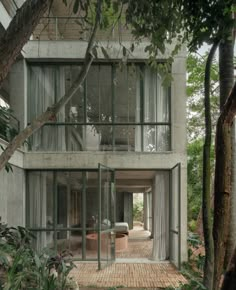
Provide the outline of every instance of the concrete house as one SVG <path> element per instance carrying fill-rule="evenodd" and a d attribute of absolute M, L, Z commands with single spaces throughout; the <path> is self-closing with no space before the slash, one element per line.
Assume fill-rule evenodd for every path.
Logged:
<path fill-rule="evenodd" d="M 98 58 L 94 61 L 83 85 L 57 116 L 56 120 L 49 122 L 38 131 L 16 152 L 10 161 L 13 171 L 8 173 L 2 169 L 0 173 L 0 219 L 10 225 L 22 225 L 31 229 L 37 238 L 34 245 L 38 249 L 49 247 L 59 250 L 70 249 L 77 260 L 98 261 L 99 268 L 116 260 L 118 240 L 122 236 L 129 245 L 128 233 L 133 227 L 133 193 L 142 193 L 144 201 L 144 228 L 149 231 L 152 239 L 152 254 L 151 259 L 156 261 L 169 260 L 179 268 L 181 261 L 187 260 L 187 207 L 185 85 L 185 65 L 186 53 L 184 49 L 175 57 L 171 70 L 173 81 L 169 87 L 162 87 L 162 77 L 147 65 L 148 54 L 143 50 L 148 43 L 142 42 L 126 60 L 126 64 L 122 65 L 123 54 L 121 45 L 118 40 L 117 31 L 113 31 L 108 43 L 102 32 L 98 34 L 100 45 L 106 48 L 109 59 L 98 48 Z M 4 85 L 0 90 L 1 104 L 8 104 L 13 111 L 14 119 L 6 121 L 16 128 L 22 129 L 36 117 L 68 91 L 82 66 L 87 43 L 86 31 L 78 31 L 78 17 L 71 16 L 70 5 L 65 8 L 61 1 L 54 1 L 49 17 L 43 18 L 12 68 Z M 13 1 L 0 1 L 1 29 L 3 32 L 16 11 Z M 131 44 L 131 35 L 123 30 L 122 45 L 129 48 Z M 5 146 L 8 142 L 3 133 L 0 140 L 0 144 Z M 161 62 L 168 56 L 169 48 L 164 56 L 159 57 Z M 19 6 L 21 1 L 15 1 Z"/>

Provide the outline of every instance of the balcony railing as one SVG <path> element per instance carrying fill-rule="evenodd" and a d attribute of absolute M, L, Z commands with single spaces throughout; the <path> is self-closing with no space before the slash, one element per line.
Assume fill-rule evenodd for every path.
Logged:
<path fill-rule="evenodd" d="M 44 17 L 40 19 L 40 20 L 30 40 L 82 40 L 87 41 L 90 35 L 91 26 L 80 17 Z M 119 40 L 119 37 L 122 33 L 122 39 L 123 41 L 132 39 L 132 35 L 129 29 L 125 26 L 119 22 L 115 25 L 111 24 L 109 28 L 105 30 L 101 30 L 97 32 L 97 37 L 100 41 L 105 40 Z"/>
<path fill-rule="evenodd" d="M 143 124 L 139 123 L 118 123 L 114 124 L 110 123 L 83 123 L 49 123 L 33 134 L 33 135 L 28 142 L 29 146 L 29 151 L 109 151 L 160 152 L 171 150 L 170 137 L 170 123 L 147 123 Z"/>

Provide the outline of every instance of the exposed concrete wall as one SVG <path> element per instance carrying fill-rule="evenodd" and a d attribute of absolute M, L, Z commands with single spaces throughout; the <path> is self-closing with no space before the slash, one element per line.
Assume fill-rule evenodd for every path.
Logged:
<path fill-rule="evenodd" d="M 172 132 L 172 151 L 186 154 L 186 144 L 187 140 L 186 133 L 186 79 L 186 62 L 185 57 L 178 56 L 175 60 L 172 66 L 172 73 L 173 81 L 171 87 L 171 104 L 172 110 L 171 114 Z"/>
<path fill-rule="evenodd" d="M 133 193 L 129 192 L 124 192 L 124 222 L 127 222 L 129 224 L 129 228 L 130 230 L 133 229 Z"/>
<path fill-rule="evenodd" d="M 25 224 L 25 171 L 12 165 L 13 171 L 8 173 L 4 170 L 0 170 L 0 182 L 1 186 L 0 195 L 0 215 L 2 219 L 2 222 L 8 223 L 8 225 L 19 225 L 24 226 Z"/>
<path fill-rule="evenodd" d="M 6 30 L 7 28 L 8 27 L 10 22 L 11 22 L 11 18 L 12 19 L 3 5 L 1 1 L 0 2 L 0 7 L 1 23 Z"/>
<path fill-rule="evenodd" d="M 180 154 L 176 153 L 149 153 L 127 152 L 99 152 L 87 152 L 47 153 L 41 153 L 37 152 L 31 153 L 25 153 L 24 164 L 24 168 L 29 169 L 97 169 L 99 163 L 112 168 L 119 169 L 169 169 L 173 167 L 178 163 L 181 162 L 186 169 L 187 163 L 186 156 L 184 153 Z"/>
<path fill-rule="evenodd" d="M 9 163 L 12 165 L 19 167 L 19 168 L 23 168 L 23 164 L 24 152 L 20 150 L 16 150 L 12 157 L 10 158 Z M 0 145 L 4 148 L 6 147 L 8 143 L 5 141 L 1 139 L 0 140 Z M 0 154 L 2 153 L 2 149 L 0 147 Z"/>
<path fill-rule="evenodd" d="M 7 223 L 10 225 L 25 225 L 25 173 L 23 169 L 22 170 L 23 164 L 23 151 L 17 150 L 12 157 L 9 162 L 12 166 L 13 172 L 7 173 L 5 169 L 1 170 L 0 173 L 0 214 L 2 221 Z M 0 139 L 1 146 L 5 147 L 8 143 Z M 0 149 L 0 154 L 2 153 L 2 149 Z"/>
<path fill-rule="evenodd" d="M 181 262 L 186 261 L 188 260 L 187 245 L 187 168 L 185 165 L 181 164 Z"/>
<path fill-rule="evenodd" d="M 75 60 L 79 61 L 84 59 L 85 54 L 87 46 L 87 41 L 40 41 L 29 41 L 24 47 L 23 52 L 26 59 L 34 61 L 52 61 L 54 60 L 58 62 L 62 61 Z M 105 47 L 110 59 L 108 60 L 119 59 L 123 59 L 122 46 L 116 41 L 110 41 L 109 43 L 106 41 L 100 41 L 101 46 Z M 143 60 L 148 59 L 149 55 L 148 52 L 145 52 L 145 47 L 151 43 L 143 41 L 143 42 L 136 46 L 133 52 L 128 58 L 130 60 Z M 159 59 L 163 59 L 169 57 L 174 47 L 174 43 L 173 45 L 166 48 L 165 54 L 160 54 Z M 98 59 L 101 60 L 107 61 L 107 58 L 103 54 L 101 49 L 98 49 Z M 132 42 L 128 41 L 122 41 L 122 45 L 130 49 Z M 186 55 L 185 47 L 179 52 L 178 56 L 183 57 L 187 56 Z"/>

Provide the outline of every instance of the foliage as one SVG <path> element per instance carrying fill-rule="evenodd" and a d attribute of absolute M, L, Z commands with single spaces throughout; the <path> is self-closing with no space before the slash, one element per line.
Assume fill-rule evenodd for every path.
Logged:
<path fill-rule="evenodd" d="M 187 170 L 188 176 L 188 213 L 189 229 L 193 231 L 196 229 L 196 224 L 202 203 L 202 168 L 203 158 L 202 154 L 204 130 L 205 130 L 204 117 L 204 77 L 207 54 L 200 56 L 196 54 L 189 54 L 187 60 L 187 71 L 188 75 L 187 84 L 187 130 L 189 142 L 187 146 L 188 164 Z M 213 135 L 215 135 L 215 129 L 216 123 L 219 113 L 219 100 L 218 77 L 218 64 L 215 60 L 212 65 L 211 72 L 212 79 L 211 80 L 211 108 L 213 119 Z M 213 176 L 214 160 L 214 146 L 211 149 L 211 162 L 212 174 Z"/>
<path fill-rule="evenodd" d="M 233 0 L 220 1 L 212 0 L 208 1 L 202 0 L 193 1 L 175 0 L 167 0 L 149 1 L 145 0 L 141 2 L 134 0 L 123 0 L 124 3 L 128 3 L 128 7 L 126 13 L 127 22 L 131 24 L 133 34 L 139 39 L 142 37 L 148 37 L 151 41 L 151 46 L 148 48 L 151 54 L 157 55 L 159 50 L 162 54 L 165 50 L 165 44 L 170 43 L 174 40 L 178 40 L 180 44 L 186 42 L 191 51 L 195 51 L 205 42 L 212 44 L 215 39 L 223 39 L 227 36 L 229 31 L 233 26 L 233 22 L 231 18 Z"/>
<path fill-rule="evenodd" d="M 202 56 L 195 54 L 189 54 L 187 58 L 187 122 L 187 134 L 189 142 L 197 139 L 201 139 L 204 135 L 205 126 L 204 121 L 204 78 L 206 61 L 208 53 L 207 53 Z M 219 115 L 219 90 L 218 83 L 219 79 L 218 70 L 218 63 L 215 59 L 212 64 L 211 71 L 211 90 L 210 94 L 211 102 L 211 110 L 212 114 L 213 136 L 215 135 L 216 122 Z"/>
<path fill-rule="evenodd" d="M 167 290 L 207 290 L 203 284 L 201 283 L 202 275 L 202 271 L 204 263 L 204 260 L 205 256 L 197 252 L 202 248 L 202 242 L 198 236 L 198 235 L 193 233 L 189 233 L 188 236 L 188 249 L 189 259 L 188 263 L 183 263 L 182 268 L 182 274 L 187 278 L 189 282 L 186 284 L 182 284 L 177 288 L 171 288 L 173 287 L 164 288 Z"/>
<path fill-rule="evenodd" d="M 143 202 L 141 201 L 137 201 L 134 203 L 133 210 L 133 219 L 134 221 L 138 221 L 143 222 L 143 215 L 144 211 L 143 206 Z"/>
<path fill-rule="evenodd" d="M 18 133 L 18 129 L 16 125 L 12 122 L 16 122 L 16 119 L 13 119 L 12 112 L 12 110 L 11 109 L 6 107 L 0 106 L 0 138 L 2 138 L 7 141 L 11 141 L 15 135 L 16 136 Z"/>
<path fill-rule="evenodd" d="M 69 257 L 67 252 L 55 255 L 52 251 L 46 250 L 39 254 L 35 252 L 31 246 L 31 243 L 33 236 L 28 230 L 22 227 L 8 227 L 5 225 L 0 224 L 0 273 L 1 271 L 0 289 L 8 290 L 33 289 L 51 290 L 66 289 L 74 283 L 68 276 L 69 272 L 76 266 L 70 261 L 64 260 Z"/>

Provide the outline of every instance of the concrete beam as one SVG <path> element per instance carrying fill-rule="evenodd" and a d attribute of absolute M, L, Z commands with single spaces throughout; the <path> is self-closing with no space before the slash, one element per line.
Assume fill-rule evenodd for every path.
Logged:
<path fill-rule="evenodd" d="M 116 187 L 122 187 L 122 186 L 135 188 L 136 187 L 150 187 L 152 184 L 152 180 L 146 179 L 141 180 L 139 179 L 116 179 Z M 127 176 L 129 175 L 127 172 Z"/>
<path fill-rule="evenodd" d="M 31 40 L 25 45 L 23 50 L 24 56 L 27 60 L 46 61 L 56 61 L 83 60 L 84 58 L 87 46 L 87 41 L 66 41 L 62 40 L 58 41 L 45 41 Z M 105 48 L 109 56 L 109 61 L 119 59 L 123 59 L 123 54 L 121 45 L 116 41 L 100 41 L 101 46 Z M 145 60 L 149 58 L 148 52 L 145 52 L 145 47 L 151 43 L 144 41 L 136 46 L 132 54 L 127 58 L 133 60 Z M 170 56 L 172 49 L 173 51 L 174 46 L 173 45 L 166 48 L 165 54 L 160 54 L 158 59 L 164 59 Z M 108 61 L 102 52 L 102 50 L 98 48 L 98 59 L 101 60 Z M 186 57 L 186 51 L 184 47 L 179 53 L 177 57 Z M 132 42 L 128 41 L 123 41 L 122 45 L 130 49 Z"/>
<path fill-rule="evenodd" d="M 169 152 L 164 152 L 159 154 L 132 152 L 134 153 L 126 152 L 71 152 L 63 153 L 65 152 L 55 153 L 38 153 L 40 152 L 25 153 L 24 160 L 24 168 L 27 169 L 98 169 L 98 162 L 106 166 L 116 169 L 151 169 L 155 170 L 160 169 L 170 169 L 176 165 L 177 163 L 181 162 L 182 168 L 187 168 L 187 159 L 186 154 L 181 154 Z"/>

